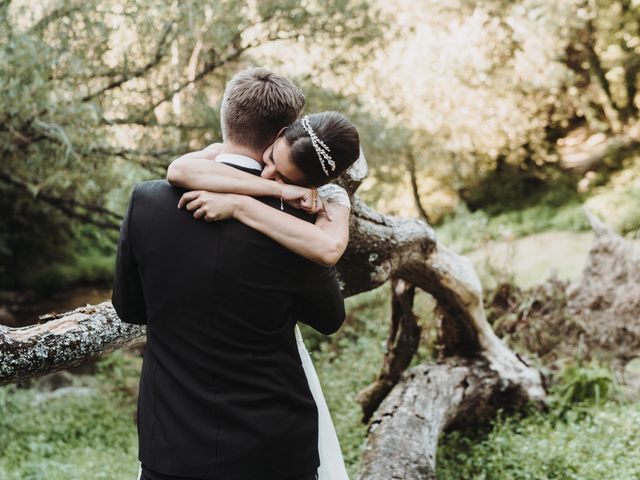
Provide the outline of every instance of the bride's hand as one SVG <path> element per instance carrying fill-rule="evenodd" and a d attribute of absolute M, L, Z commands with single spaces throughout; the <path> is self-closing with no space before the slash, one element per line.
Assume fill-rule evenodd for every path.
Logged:
<path fill-rule="evenodd" d="M 282 189 L 282 199 L 295 208 L 299 208 L 309 213 L 314 214 L 324 212 L 328 214 L 326 201 L 320 197 L 316 188 L 309 188 L 288 184 L 283 184 Z"/>
<path fill-rule="evenodd" d="M 178 208 L 182 208 L 186 206 L 186 209 L 194 212 L 193 216 L 197 219 L 203 219 L 208 222 L 228 219 L 233 217 L 235 210 L 238 205 L 238 195 L 226 193 L 215 193 L 207 191 L 197 190 L 199 191 L 190 191 L 183 194 L 178 203 Z"/>

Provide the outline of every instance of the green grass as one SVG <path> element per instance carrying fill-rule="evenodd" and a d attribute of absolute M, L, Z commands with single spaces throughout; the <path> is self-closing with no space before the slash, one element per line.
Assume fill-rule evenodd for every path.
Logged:
<path fill-rule="evenodd" d="M 490 240 L 502 240 L 522 237 L 552 230 L 587 231 L 591 229 L 580 203 L 570 203 L 559 207 L 546 205 L 544 203 L 520 210 L 504 212 L 491 217 L 481 210 L 470 212 L 462 206 L 448 219 L 436 228 L 439 240 L 445 244 L 454 248 L 461 253 L 465 253 L 475 249 Z"/>
<path fill-rule="evenodd" d="M 361 411 L 355 399 L 356 394 L 375 378 L 381 366 L 390 313 L 389 295 L 387 288 L 383 287 L 347 300 L 348 316 L 347 323 L 337 335 L 325 338 L 308 328 L 302 328 L 302 333 L 309 350 L 317 372 L 323 387 L 323 392 L 331 413 L 340 441 L 347 468 L 350 474 L 354 478 L 361 456 L 366 427 L 361 421 Z"/>
<path fill-rule="evenodd" d="M 566 185 L 558 190 L 551 189 L 536 197 L 534 202 L 515 199 L 510 203 L 502 201 L 471 212 L 462 204 L 436 228 L 439 240 L 463 253 L 476 249 L 489 240 L 501 240 L 517 238 L 548 231 L 589 231 L 590 226 L 583 210 L 583 206 L 593 212 L 621 234 L 633 236 L 640 228 L 640 155 L 635 155 L 625 159 L 620 169 L 602 175 L 589 192 L 578 195 L 567 195 Z M 524 203 L 521 207 L 515 208 L 520 203 Z"/>
<path fill-rule="evenodd" d="M 498 281 L 509 278 L 521 287 L 529 287 L 545 280 L 549 275 L 552 269 L 556 271 L 559 278 L 573 280 L 579 277 L 585 266 L 590 248 L 594 240 L 594 235 L 590 232 L 558 231 L 549 231 L 508 240 L 484 242 L 478 249 L 465 253 L 473 262 L 485 290 L 494 288 Z"/>
<path fill-rule="evenodd" d="M 454 432 L 444 436 L 441 442 L 437 460 L 438 480 L 449 480 L 635 480 L 640 478 L 640 408 L 637 404 L 619 405 L 608 403 L 599 407 L 593 407 L 586 411 L 570 411 L 563 420 L 558 420 L 552 415 L 536 413 L 524 418 L 512 417 L 498 418 L 487 430 L 471 432 Z"/>
<path fill-rule="evenodd" d="M 0 388 L 0 478 L 7 480 L 119 479 L 134 478 L 137 472 L 137 442 L 135 424 L 135 404 L 122 395 L 114 393 L 107 394 L 97 390 L 89 395 L 69 395 L 34 404 L 35 392 L 30 390 L 17 390 L 10 386 Z"/>
<path fill-rule="evenodd" d="M 593 196 L 586 201 L 585 206 L 603 219 L 617 231 L 623 234 L 635 234 L 640 228 L 640 164 L 634 172 L 626 171 L 618 172 L 611 180 L 610 184 L 596 189 Z"/>

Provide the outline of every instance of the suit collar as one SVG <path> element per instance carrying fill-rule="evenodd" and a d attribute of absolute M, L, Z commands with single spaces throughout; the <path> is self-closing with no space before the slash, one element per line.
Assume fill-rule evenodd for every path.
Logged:
<path fill-rule="evenodd" d="M 248 168 L 231 163 L 227 163 L 226 161 L 223 161 L 219 163 L 221 163 L 227 165 L 231 167 L 245 172 L 254 175 L 259 176 L 261 175 L 261 171 L 257 169 L 253 168 Z"/>
<path fill-rule="evenodd" d="M 258 172 L 262 172 L 262 166 L 259 162 L 252 158 L 244 155 L 225 153 L 227 154 L 220 154 L 215 160 L 232 166 L 243 167 L 243 169 L 257 170 Z"/>

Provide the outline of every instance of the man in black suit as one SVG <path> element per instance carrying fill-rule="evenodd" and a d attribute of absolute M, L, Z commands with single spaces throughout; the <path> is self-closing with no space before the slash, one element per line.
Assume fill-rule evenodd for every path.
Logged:
<path fill-rule="evenodd" d="M 300 359 L 294 335 L 295 321 L 303 321 L 326 335 L 337 331 L 344 320 L 344 304 L 333 268 L 319 266 L 294 254 L 262 234 L 232 219 L 210 223 L 194 220 L 189 212 L 176 207 L 184 190 L 159 180 L 139 183 L 134 190 L 121 229 L 112 299 L 115 310 L 124 322 L 147 325 L 147 339 L 139 387 L 137 421 L 142 480 L 314 480 L 319 462 L 317 443 L 318 425 L 317 412 Z M 296 119 L 305 101 L 301 91 L 290 82 L 262 68 L 242 72 L 229 82 L 223 99 L 222 120 L 225 141 L 223 162 L 259 176 L 263 151 L 275 138 L 279 130 Z M 287 212 L 311 221 L 310 215 L 286 205 Z M 278 199 L 260 199 L 274 207 L 281 207 Z"/>

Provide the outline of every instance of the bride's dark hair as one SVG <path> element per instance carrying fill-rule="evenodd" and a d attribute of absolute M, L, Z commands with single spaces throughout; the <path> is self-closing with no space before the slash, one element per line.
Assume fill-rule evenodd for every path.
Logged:
<path fill-rule="evenodd" d="M 303 173 L 308 185 L 318 187 L 336 178 L 358 159 L 360 151 L 359 136 L 356 128 L 348 118 L 338 112 L 328 111 L 307 115 L 309 125 L 319 140 L 323 142 L 329 149 L 329 154 L 335 163 L 335 170 L 325 163 L 328 173 L 323 170 L 323 166 L 308 131 L 304 128 L 303 119 L 298 119 L 288 126 L 284 132 L 284 136 L 289 147 L 292 161 Z"/>

